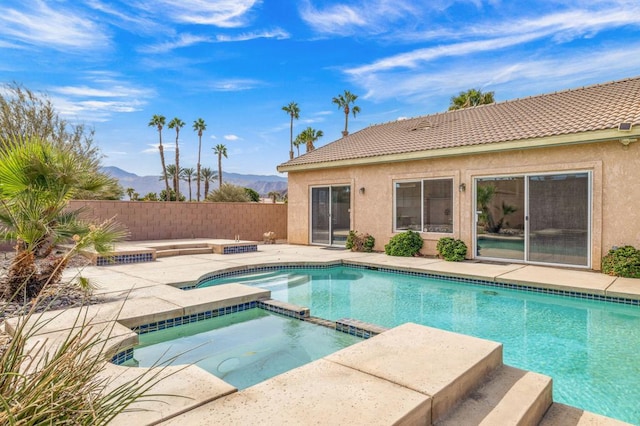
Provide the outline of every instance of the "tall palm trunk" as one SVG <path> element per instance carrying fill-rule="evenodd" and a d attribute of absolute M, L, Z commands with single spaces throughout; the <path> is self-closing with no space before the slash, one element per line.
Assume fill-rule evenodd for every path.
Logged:
<path fill-rule="evenodd" d="M 348 120 L 350 109 L 348 104 L 347 104 L 344 109 L 345 117 L 345 128 L 343 132 L 342 133 L 345 137 L 349 134 L 348 129 Z"/>
<path fill-rule="evenodd" d="M 166 170 L 166 166 L 165 162 L 164 151 L 162 141 L 161 130 L 159 130 L 159 150 L 161 158 L 161 165 L 162 167 L 166 190 L 166 201 L 170 201 L 170 189 L 169 182 Z"/>
<path fill-rule="evenodd" d="M 198 157 L 197 165 L 197 169 L 196 173 L 197 177 L 197 201 L 200 202 L 200 198 L 201 192 L 200 193 L 201 172 L 201 142 L 202 132 L 200 131 L 198 135 L 199 135 Z"/>
<path fill-rule="evenodd" d="M 290 159 L 293 159 L 294 157 L 293 144 L 293 125 L 294 115 L 295 114 L 291 113 L 290 132 Z"/>
<path fill-rule="evenodd" d="M 180 202 L 180 191 L 179 187 L 180 177 L 179 154 L 179 141 L 178 143 L 179 135 L 179 129 L 178 127 L 176 132 L 175 155 L 176 165 L 175 180 L 175 184 L 176 202 Z"/>
<path fill-rule="evenodd" d="M 218 152 L 218 171 L 219 189 L 220 189 L 222 185 L 222 168 L 221 161 L 222 153 L 220 152 Z"/>

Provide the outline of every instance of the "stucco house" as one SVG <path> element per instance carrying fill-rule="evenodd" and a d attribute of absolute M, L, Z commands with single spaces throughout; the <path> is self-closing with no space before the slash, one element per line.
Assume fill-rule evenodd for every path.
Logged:
<path fill-rule="evenodd" d="M 628 244 L 640 246 L 640 142 L 640 77 L 370 126 L 280 165 L 277 170 L 288 173 L 288 241 L 294 244 L 344 245 L 349 229 L 369 233 L 376 238 L 375 250 L 382 250 L 392 236 L 409 229 L 419 232 L 424 240 L 423 254 L 436 254 L 436 243 L 442 237 L 461 238 L 469 248 L 467 258 L 600 269 L 601 258 L 611 247 Z"/>

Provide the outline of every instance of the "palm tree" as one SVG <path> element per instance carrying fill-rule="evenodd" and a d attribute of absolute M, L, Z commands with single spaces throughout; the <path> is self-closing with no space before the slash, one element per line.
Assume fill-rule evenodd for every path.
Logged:
<path fill-rule="evenodd" d="M 176 192 L 175 189 L 176 180 L 180 178 L 181 172 L 177 172 L 176 166 L 174 164 L 170 164 L 166 166 L 165 172 L 168 178 L 170 178 L 173 183 L 174 187 L 173 188 L 174 193 Z"/>
<path fill-rule="evenodd" d="M 277 199 L 280 195 L 281 194 L 275 191 L 272 191 L 267 194 L 269 198 L 271 198 L 274 204 L 275 204 Z"/>
<path fill-rule="evenodd" d="M 300 138 L 300 141 L 306 143 L 306 152 L 310 152 L 315 150 L 314 142 L 323 136 L 323 132 L 320 130 L 316 130 L 308 126 L 304 131 L 300 133 L 296 139 Z"/>
<path fill-rule="evenodd" d="M 130 187 L 126 189 L 126 192 L 130 199 L 130 202 L 133 198 L 133 194 L 135 193 L 135 189 Z"/>
<path fill-rule="evenodd" d="M 16 253 L 6 273 L 1 280 L 1 292 L 6 300 L 16 300 L 20 297 L 31 299 L 37 296 L 46 286 L 59 282 L 70 258 L 92 245 L 99 254 L 105 254 L 112 249 L 111 243 L 126 236 L 123 229 L 112 221 L 106 221 L 98 225 L 89 224 L 80 217 L 81 210 L 68 210 L 68 202 L 80 191 L 99 191 L 109 180 L 108 176 L 94 174 L 90 158 L 66 148 L 57 146 L 50 142 L 34 138 L 26 140 L 4 140 L 4 148 L 0 153 L 0 180 L 2 187 L 0 194 L 0 238 L 7 242 L 12 241 L 15 245 Z M 71 244 L 71 248 L 64 248 L 64 243 Z"/>
<path fill-rule="evenodd" d="M 345 90 L 344 93 L 337 96 L 332 99 L 333 103 L 337 104 L 338 109 L 343 109 L 345 116 L 345 127 L 342 133 L 344 138 L 349 134 L 348 129 L 348 118 L 350 110 L 355 118 L 357 113 L 360 113 L 360 108 L 354 105 L 351 109 L 350 108 L 349 104 L 354 104 L 356 99 L 358 98 L 358 95 L 353 94 L 347 90 Z"/>
<path fill-rule="evenodd" d="M 163 178 L 165 182 L 166 191 L 167 197 L 170 191 L 169 185 L 168 178 L 165 172 L 166 170 L 163 145 L 162 142 L 162 130 L 165 124 L 165 118 L 163 115 L 159 115 L 155 114 L 152 118 L 148 124 L 148 126 L 152 126 L 157 128 L 159 135 L 159 149 L 161 160 L 161 164 L 163 172 Z M 165 201 L 169 201 L 169 198 Z"/>
<path fill-rule="evenodd" d="M 293 144 L 296 148 L 297 152 L 297 156 L 300 156 L 299 149 L 300 145 L 304 145 L 306 143 L 302 138 L 302 133 L 298 135 L 294 141 Z"/>
<path fill-rule="evenodd" d="M 222 166 L 221 159 L 223 155 L 227 159 L 227 149 L 225 145 L 223 144 L 217 144 L 213 149 L 215 154 L 217 154 L 218 158 L 218 170 L 219 190 L 222 186 Z"/>
<path fill-rule="evenodd" d="M 209 190 L 209 186 L 211 182 L 212 182 L 217 178 L 217 174 L 211 169 L 207 167 L 203 168 L 202 168 L 200 173 L 201 177 L 204 182 L 204 198 L 206 198 L 208 194 Z"/>
<path fill-rule="evenodd" d="M 182 170 L 181 177 L 184 181 L 188 182 L 189 192 L 189 200 L 191 203 L 192 199 L 191 183 L 196 171 L 192 168 L 183 168 Z"/>
<path fill-rule="evenodd" d="M 180 119 L 176 117 L 169 122 L 168 127 L 176 130 L 175 153 L 175 160 L 176 169 L 180 171 L 179 160 L 179 135 L 180 129 L 186 124 Z M 176 193 L 176 201 L 180 201 L 179 180 L 179 172 L 174 178 L 174 189 Z"/>
<path fill-rule="evenodd" d="M 206 122 L 201 118 L 199 118 L 193 122 L 193 130 L 197 132 L 199 138 L 198 151 L 198 157 L 196 173 L 197 183 L 197 200 L 199 203 L 201 194 L 200 191 L 201 167 L 201 141 L 203 132 L 206 130 Z"/>
<path fill-rule="evenodd" d="M 456 96 L 451 97 L 449 110 L 455 110 L 467 108 L 485 104 L 490 104 L 495 102 L 493 91 L 484 93 L 478 89 L 469 89 L 469 90 L 461 92 Z"/>
<path fill-rule="evenodd" d="M 293 119 L 299 119 L 300 110 L 296 102 L 291 102 L 287 105 L 282 107 L 282 110 L 286 112 L 290 115 L 291 120 L 290 125 L 290 159 L 294 159 L 293 144 Z"/>

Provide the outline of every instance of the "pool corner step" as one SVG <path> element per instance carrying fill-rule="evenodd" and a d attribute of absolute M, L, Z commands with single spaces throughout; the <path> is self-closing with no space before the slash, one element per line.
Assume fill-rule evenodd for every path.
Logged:
<path fill-rule="evenodd" d="M 451 426 L 463 424 L 473 424 L 504 425 L 508 424 L 529 425 L 539 424 L 552 403 L 552 379 L 547 376 L 514 368 L 507 365 L 503 365 L 483 380 L 480 385 L 455 406 L 440 420 L 433 424 L 440 426 Z"/>

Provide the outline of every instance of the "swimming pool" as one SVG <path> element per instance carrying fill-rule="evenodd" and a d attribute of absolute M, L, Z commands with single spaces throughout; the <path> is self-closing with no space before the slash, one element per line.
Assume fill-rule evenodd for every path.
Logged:
<path fill-rule="evenodd" d="M 133 349 L 133 358 L 121 365 L 147 367 L 167 364 L 176 365 L 195 364 L 229 383 L 240 390 L 282 373 L 320 358 L 362 340 L 353 336 L 296 319 L 279 316 L 258 308 L 247 310 L 139 335 L 139 345 Z"/>
<path fill-rule="evenodd" d="M 340 266 L 308 269 L 283 268 L 279 270 L 254 273 L 246 277 L 232 276 L 202 282 L 200 286 L 237 282 L 271 290 L 271 298 L 311 308 L 311 315 L 331 320 L 352 318 L 392 328 L 407 321 L 501 342 L 504 346 L 504 363 L 551 376 L 554 381 L 554 400 L 636 424 L 640 423 L 640 307 L 599 301 L 557 296 L 516 289 L 487 286 L 464 282 L 399 273 L 375 271 L 360 268 Z"/>

